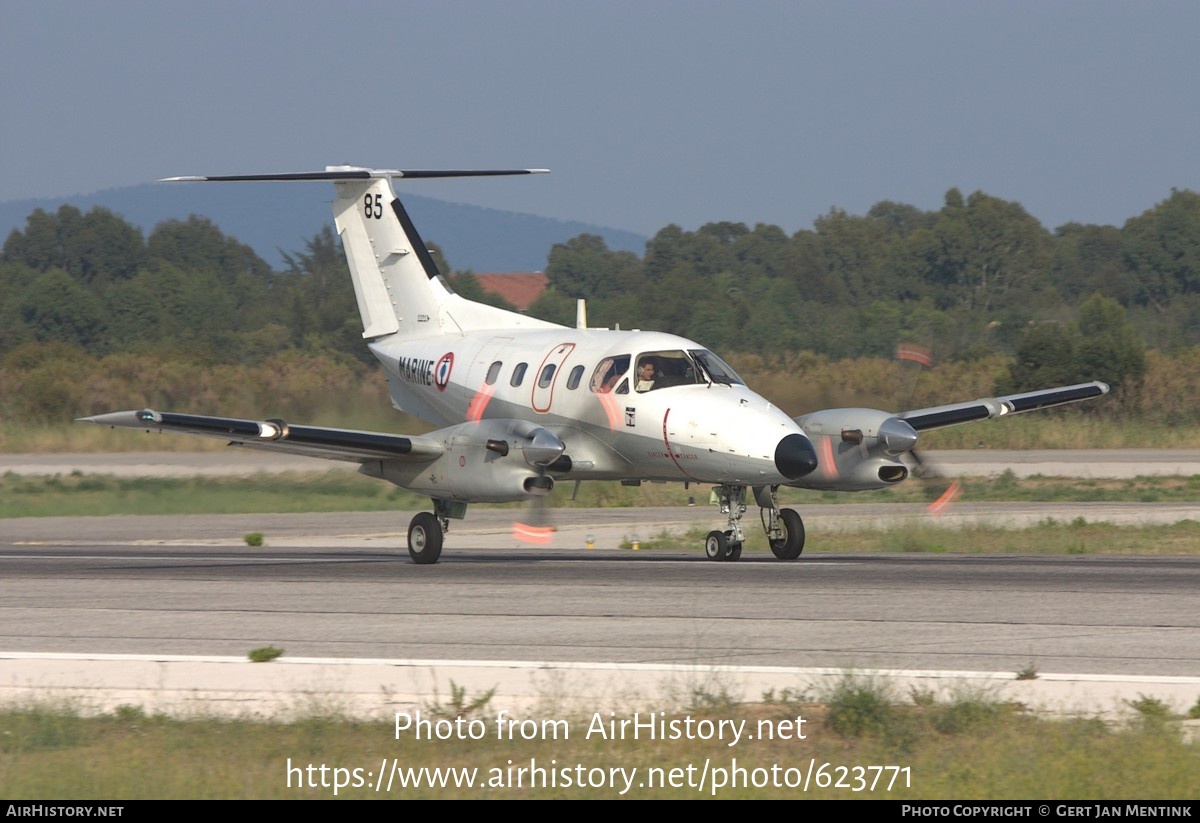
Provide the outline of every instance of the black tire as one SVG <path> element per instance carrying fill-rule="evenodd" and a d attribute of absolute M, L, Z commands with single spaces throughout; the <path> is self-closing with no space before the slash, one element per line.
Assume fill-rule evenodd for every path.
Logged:
<path fill-rule="evenodd" d="M 414 563 L 423 565 L 436 563 L 440 557 L 443 541 L 443 535 L 440 523 L 433 514 L 426 512 L 419 512 L 411 521 L 408 532 L 408 549 L 410 556 Z"/>
<path fill-rule="evenodd" d="M 803 551 L 805 540 L 805 532 L 802 520 L 798 514 L 793 509 L 781 509 L 779 515 L 780 524 L 785 532 L 784 538 L 770 541 L 770 546 L 773 553 L 779 560 L 793 560 L 798 558 Z"/>
<path fill-rule="evenodd" d="M 711 560 L 721 562 L 725 561 L 729 553 L 729 546 L 728 541 L 724 533 L 720 531 L 711 531 L 706 538 L 705 546 L 706 556 Z"/>
<path fill-rule="evenodd" d="M 731 544 L 727 556 L 727 561 L 736 561 L 741 558 L 743 545 L 740 542 L 735 544 Z"/>

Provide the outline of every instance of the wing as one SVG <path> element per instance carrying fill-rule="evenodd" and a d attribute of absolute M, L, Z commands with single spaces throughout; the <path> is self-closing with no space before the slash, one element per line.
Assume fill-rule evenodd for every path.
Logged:
<path fill-rule="evenodd" d="M 812 440 L 818 456 L 818 467 L 814 472 L 788 485 L 804 488 L 848 491 L 882 488 L 904 480 L 910 473 L 902 458 L 912 454 L 922 431 L 1041 409 L 1102 396 L 1110 390 L 1106 383 L 1097 382 L 1087 383 L 895 413 L 865 408 L 829 409 L 803 415 L 794 419 Z"/>
<path fill-rule="evenodd" d="M 1090 383 L 1034 391 L 993 398 L 983 398 L 973 401 L 902 412 L 894 416 L 906 422 L 917 432 L 1056 406 L 1101 396 L 1108 393 L 1110 387 L 1103 382 L 1095 381 Z"/>
<path fill-rule="evenodd" d="M 418 462 L 429 462 L 442 455 L 444 450 L 442 444 L 433 438 L 289 424 L 277 419 L 260 421 L 143 410 L 121 411 L 80 418 L 76 421 L 149 431 L 171 432 L 222 439 L 233 445 L 357 463 L 382 459 Z"/>

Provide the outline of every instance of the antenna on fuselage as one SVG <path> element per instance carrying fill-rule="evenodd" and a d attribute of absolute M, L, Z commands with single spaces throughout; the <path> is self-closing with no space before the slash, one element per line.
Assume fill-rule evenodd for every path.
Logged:
<path fill-rule="evenodd" d="M 577 310 L 576 329 L 587 330 L 586 307 L 586 300 L 580 297 L 577 301 Z"/>

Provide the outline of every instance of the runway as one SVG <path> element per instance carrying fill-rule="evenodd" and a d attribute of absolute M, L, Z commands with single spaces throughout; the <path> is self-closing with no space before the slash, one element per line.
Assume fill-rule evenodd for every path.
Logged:
<path fill-rule="evenodd" d="M 1200 557 L 922 555 L 807 555 L 794 564 L 749 554 L 738 563 L 712 564 L 697 551 L 632 551 L 616 548 L 635 529 L 648 535 L 669 523 L 688 527 L 713 521 L 714 512 L 701 508 L 567 510 L 554 548 L 520 548 L 510 538 L 511 511 L 473 509 L 467 521 L 453 524 L 441 564 L 412 566 L 404 550 L 405 513 L 181 517 L 27 518 L 0 522 L 0 697 L 13 698 L 40 690 L 83 690 L 100 702 L 159 699 L 260 706 L 262 689 L 275 682 L 274 707 L 303 681 L 375 704 L 419 704 L 434 688 L 447 695 L 450 681 L 485 688 L 504 683 L 508 699 L 530 705 L 552 687 L 604 705 L 702 681 L 755 696 L 766 688 L 787 688 L 823 672 L 905 671 L 943 683 L 988 682 L 1025 690 L 1049 689 L 1056 699 L 1119 705 L 1117 694 L 1159 693 L 1187 707 L 1200 691 Z M 1013 523 L 1024 518 L 1173 520 L 1200 517 L 1196 506 L 987 504 L 955 507 L 955 516 Z M 923 517 L 920 506 L 804 506 L 811 541 L 838 523 Z M 248 650 L 267 645 L 286 649 L 285 664 L 242 663 Z M 251 549 L 240 537 L 251 530 L 267 534 L 266 546 Z M 1039 672 L 1038 682 L 1015 684 L 1017 671 Z"/>

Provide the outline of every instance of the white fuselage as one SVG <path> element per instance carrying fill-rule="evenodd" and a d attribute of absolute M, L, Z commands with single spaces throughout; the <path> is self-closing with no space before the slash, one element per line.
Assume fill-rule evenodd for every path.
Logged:
<path fill-rule="evenodd" d="M 395 407 L 442 426 L 493 421 L 526 421 L 549 430 L 565 443 L 571 470 L 554 473 L 574 479 L 619 479 L 772 485 L 789 481 L 776 464 L 776 452 L 783 437 L 804 434 L 798 425 L 782 411 L 739 382 L 713 382 L 703 370 L 688 366 L 691 352 L 705 352 L 703 347 L 689 340 L 664 333 L 551 327 L 385 340 L 370 346 L 387 371 L 391 396 Z M 660 377 L 658 388 L 638 392 L 636 364 L 646 353 L 655 353 L 678 374 Z M 607 363 L 624 366 L 606 388 L 598 371 Z"/>

